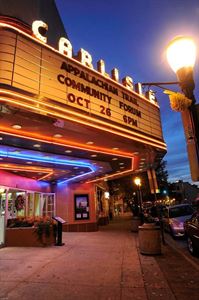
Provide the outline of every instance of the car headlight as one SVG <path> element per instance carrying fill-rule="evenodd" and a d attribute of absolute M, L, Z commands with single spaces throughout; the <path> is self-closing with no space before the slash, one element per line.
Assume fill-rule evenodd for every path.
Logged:
<path fill-rule="evenodd" d="M 184 229 L 183 222 L 178 221 L 174 220 L 172 220 L 171 223 L 170 223 L 173 229 L 182 229 L 183 230 Z"/>

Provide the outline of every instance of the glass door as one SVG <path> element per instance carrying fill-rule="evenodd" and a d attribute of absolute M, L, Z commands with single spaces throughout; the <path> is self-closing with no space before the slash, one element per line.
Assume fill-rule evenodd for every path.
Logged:
<path fill-rule="evenodd" d="M 27 192 L 27 198 L 26 202 L 27 200 L 26 211 L 26 216 L 31 217 L 35 216 L 34 215 L 34 209 L 35 205 L 34 196 L 34 192 Z"/>
<path fill-rule="evenodd" d="M 41 207 L 42 215 L 45 216 L 53 217 L 55 214 L 55 194 L 53 193 L 44 193 L 42 194 Z"/>
<path fill-rule="evenodd" d="M 5 240 L 5 219 L 6 215 L 5 217 L 6 207 L 6 189 L 4 187 L 0 187 L 0 248 L 3 244 L 4 246 Z"/>
<path fill-rule="evenodd" d="M 34 197 L 34 216 L 39 216 L 41 215 L 40 210 L 41 212 L 41 193 L 39 193 L 35 192 Z"/>

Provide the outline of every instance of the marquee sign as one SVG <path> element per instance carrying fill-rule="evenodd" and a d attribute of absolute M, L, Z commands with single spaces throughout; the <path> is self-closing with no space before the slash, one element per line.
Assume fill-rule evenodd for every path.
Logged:
<path fill-rule="evenodd" d="M 151 136 L 163 142 L 159 108 L 157 104 L 153 102 L 141 95 L 133 91 L 133 81 L 129 76 L 125 77 L 122 85 L 118 81 L 118 73 L 117 69 L 113 69 L 112 79 L 105 72 L 105 67 L 103 61 L 99 61 L 98 67 L 98 71 L 94 70 L 88 52 L 82 49 L 80 50 L 76 59 L 72 58 L 72 47 L 69 41 L 61 37 L 59 44 L 59 51 L 45 44 L 46 40 L 40 41 L 18 29 L 11 26 L 6 26 L 0 23 L 0 37 L 1 41 L 0 48 L 0 84 L 10 86 L 31 95 L 41 103 L 41 107 L 50 103 L 54 109 L 67 109 L 68 113 L 72 113 L 76 112 L 83 116 L 88 116 L 90 120 L 97 122 L 101 120 L 110 126 L 115 125 L 133 132 L 139 132 L 145 135 Z M 39 33 L 38 24 L 33 31 Z"/>

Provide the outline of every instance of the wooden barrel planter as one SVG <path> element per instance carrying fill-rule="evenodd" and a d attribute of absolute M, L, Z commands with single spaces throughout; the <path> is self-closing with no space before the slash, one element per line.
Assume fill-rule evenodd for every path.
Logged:
<path fill-rule="evenodd" d="M 140 252 L 141 254 L 152 255 L 156 255 L 161 254 L 161 242 L 160 227 L 155 225 L 155 223 L 145 223 L 141 226 L 139 226 L 139 233 L 138 231 L 139 243 Z"/>

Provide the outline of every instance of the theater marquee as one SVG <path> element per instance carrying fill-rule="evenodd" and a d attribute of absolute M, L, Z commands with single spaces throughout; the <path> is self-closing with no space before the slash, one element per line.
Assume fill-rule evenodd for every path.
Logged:
<path fill-rule="evenodd" d="M 95 122 L 97 124 L 104 124 L 112 128 L 118 128 L 127 132 L 135 132 L 152 137 L 156 140 L 163 141 L 159 108 L 157 103 L 153 103 L 143 96 L 136 93 L 128 87 L 132 82 L 130 77 L 126 77 L 126 86 L 95 70 L 83 64 L 76 59 L 63 54 L 53 48 L 20 30 L 9 25 L 1 23 L 0 26 L 0 81 L 1 87 L 5 85 L 14 88 L 15 92 L 26 96 L 29 102 L 29 107 L 36 107 L 43 112 L 47 111 L 52 113 L 55 112 L 59 115 L 71 115 Z M 19 97 L 18 102 L 16 96 L 16 105 L 25 104 L 25 98 Z M 165 145 L 162 141 L 160 144 Z"/>

